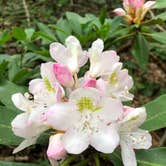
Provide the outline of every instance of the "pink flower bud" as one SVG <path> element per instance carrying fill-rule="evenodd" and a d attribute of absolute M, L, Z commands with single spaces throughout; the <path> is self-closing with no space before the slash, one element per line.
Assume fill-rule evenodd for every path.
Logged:
<path fill-rule="evenodd" d="M 51 160 L 59 160 L 65 157 L 67 153 L 62 144 L 61 137 L 62 139 L 63 134 L 54 134 L 56 135 L 52 135 L 49 140 L 49 145 L 47 151 L 47 155 L 50 161 Z"/>
<path fill-rule="evenodd" d="M 57 80 L 58 80 L 60 84 L 66 87 L 72 87 L 74 83 L 74 81 L 72 75 L 72 74 L 68 68 L 64 65 L 60 63 L 55 63 L 53 66 L 53 70 Z"/>
<path fill-rule="evenodd" d="M 85 88 L 91 87 L 95 88 L 96 86 L 96 79 L 92 78 L 87 78 L 84 83 L 83 86 Z"/>
<path fill-rule="evenodd" d="M 119 16 L 123 16 L 127 14 L 126 13 L 122 8 L 118 8 L 114 10 L 113 9 L 113 13 L 114 13 Z"/>

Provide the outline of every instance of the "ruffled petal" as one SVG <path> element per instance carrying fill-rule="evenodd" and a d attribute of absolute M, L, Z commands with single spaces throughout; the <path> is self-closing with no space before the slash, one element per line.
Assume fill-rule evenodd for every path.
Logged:
<path fill-rule="evenodd" d="M 135 131 L 130 133 L 130 136 L 127 138 L 126 139 L 130 142 L 131 146 L 135 149 L 149 149 L 152 145 L 152 138 L 148 131 L 142 130 L 143 129 L 138 129 Z"/>
<path fill-rule="evenodd" d="M 24 111 L 28 111 L 29 105 L 32 103 L 26 99 L 25 96 L 20 93 L 17 93 L 12 95 L 12 100 L 15 106 L 21 110 Z"/>
<path fill-rule="evenodd" d="M 68 56 L 66 48 L 61 44 L 57 42 L 50 44 L 50 51 L 49 49 L 51 57 L 55 60 L 60 63 L 67 64 L 68 59 L 67 54 Z"/>
<path fill-rule="evenodd" d="M 50 107 L 46 113 L 47 123 L 53 127 L 55 129 L 64 131 L 65 130 L 66 130 L 80 117 L 80 112 L 76 111 L 75 105 L 74 105 L 70 103 L 58 103 Z"/>
<path fill-rule="evenodd" d="M 68 130 L 64 135 L 62 139 L 62 142 L 64 146 L 68 153 L 75 154 L 79 154 L 81 153 L 88 148 L 89 144 L 89 137 L 88 133 L 87 133 L 83 131 L 77 131 L 77 129 L 72 128 Z"/>
<path fill-rule="evenodd" d="M 117 146 L 118 146 L 119 142 L 119 136 L 115 127 L 113 126 L 103 126 L 103 127 L 99 129 L 99 131 L 94 132 L 92 136 L 91 135 L 91 140 L 90 144 L 98 151 L 102 152 L 103 153 L 112 153 Z"/>
<path fill-rule="evenodd" d="M 101 95 L 98 90 L 97 90 L 94 88 L 79 88 L 75 90 L 70 94 L 69 99 L 69 101 L 76 103 L 80 100 L 78 99 L 84 98 L 82 97 L 87 97 L 91 100 L 92 100 L 94 106 L 99 104 L 100 103 Z"/>
<path fill-rule="evenodd" d="M 125 131 L 132 131 L 138 128 L 146 119 L 147 114 L 146 113 L 145 107 L 139 107 L 141 108 L 136 108 L 136 109 L 128 113 L 120 123 L 120 130 Z"/>
<path fill-rule="evenodd" d="M 122 159 L 124 166 L 137 166 L 136 158 L 135 153 L 132 147 L 122 140 L 120 142 L 121 149 L 121 153 Z"/>
<path fill-rule="evenodd" d="M 104 98 L 103 100 L 102 107 L 101 109 L 95 112 L 94 113 L 95 116 L 100 116 L 101 119 L 106 123 L 111 123 L 118 120 L 121 117 L 123 113 L 123 106 L 120 100 L 108 98 Z"/>

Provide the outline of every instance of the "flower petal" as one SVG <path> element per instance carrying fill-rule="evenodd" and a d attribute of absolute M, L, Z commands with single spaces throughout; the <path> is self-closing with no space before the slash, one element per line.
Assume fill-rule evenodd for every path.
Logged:
<path fill-rule="evenodd" d="M 60 84 L 66 87 L 72 87 L 74 83 L 74 81 L 72 75 L 72 74 L 68 68 L 64 65 L 60 63 L 56 63 L 54 64 L 53 65 L 53 70 L 57 80 L 58 80 Z"/>
<path fill-rule="evenodd" d="M 67 63 L 68 59 L 67 54 L 68 56 L 66 48 L 61 44 L 57 42 L 54 43 L 50 44 L 50 53 L 51 57 L 57 61 L 57 62 L 65 64 Z"/>
<path fill-rule="evenodd" d="M 49 159 L 52 159 L 57 160 L 61 159 L 66 156 L 66 150 L 65 150 L 63 145 L 62 144 L 62 138 L 63 134 L 54 134 L 56 135 L 52 135 L 49 140 L 49 145 L 47 151 L 47 155 Z"/>
<path fill-rule="evenodd" d="M 45 83 L 45 85 L 48 90 L 49 91 L 53 91 L 54 87 L 58 86 L 57 85 L 57 81 L 53 71 L 53 64 L 55 63 L 49 62 L 45 63 L 42 63 L 41 66 L 40 71 L 41 69 L 41 75 Z"/>
<path fill-rule="evenodd" d="M 83 97 L 87 97 L 92 100 L 94 105 L 98 105 L 96 104 L 100 103 L 101 95 L 97 89 L 93 88 L 79 88 L 75 90 L 70 94 L 69 99 L 69 101 L 76 103 L 77 103 L 77 101 Z"/>
<path fill-rule="evenodd" d="M 26 148 L 27 147 L 31 146 L 31 145 L 35 144 L 38 137 L 34 137 L 30 139 L 25 139 L 18 147 L 14 149 L 13 154 L 14 154 Z"/>
<path fill-rule="evenodd" d="M 131 133 L 130 134 L 130 138 L 127 140 L 130 141 L 131 146 L 135 149 L 149 149 L 152 145 L 152 138 L 148 131 L 143 130 L 141 129 L 137 129 L 137 130 Z"/>
<path fill-rule="evenodd" d="M 127 14 L 126 13 L 122 8 L 118 8 L 114 10 L 113 9 L 113 13 L 114 13 L 119 16 L 123 16 Z"/>
<path fill-rule="evenodd" d="M 68 153 L 75 154 L 79 154 L 81 153 L 88 148 L 89 144 L 89 136 L 86 132 L 80 131 L 80 132 L 72 128 L 68 130 L 67 131 L 64 135 L 62 139 L 62 142 L 64 146 Z"/>
<path fill-rule="evenodd" d="M 102 104 L 102 108 L 99 110 L 95 112 L 94 111 L 95 116 L 100 116 L 101 119 L 106 123 L 111 123 L 118 120 L 121 117 L 123 113 L 123 106 L 120 100 L 108 98 L 104 98 L 102 102 L 103 102 Z"/>
<path fill-rule="evenodd" d="M 137 166 L 136 158 L 135 153 L 132 147 L 125 142 L 121 140 L 120 142 L 121 150 L 121 154 L 124 166 Z"/>
<path fill-rule="evenodd" d="M 97 150 L 103 153 L 112 153 L 117 146 L 118 146 L 119 142 L 119 136 L 115 127 L 113 126 L 109 127 L 107 126 L 103 126 L 104 127 L 100 128 L 100 130 L 95 132 L 91 137 L 91 141 L 90 144 Z"/>
<path fill-rule="evenodd" d="M 28 111 L 29 104 L 32 103 L 26 99 L 21 93 L 17 93 L 12 95 L 12 100 L 15 106 L 21 110 L 24 111 Z"/>
<path fill-rule="evenodd" d="M 141 108 L 136 108 L 136 109 L 128 113 L 120 123 L 120 127 L 123 132 L 123 130 L 126 131 L 132 131 L 138 128 L 145 120 L 147 115 L 146 112 L 145 107 L 139 107 Z"/>
<path fill-rule="evenodd" d="M 74 123 L 75 123 L 75 121 L 79 118 L 80 114 L 78 111 L 76 111 L 75 105 L 74 105 L 70 103 L 58 103 L 50 107 L 46 113 L 47 123 L 53 127 L 55 129 L 64 131 L 65 130 Z"/>

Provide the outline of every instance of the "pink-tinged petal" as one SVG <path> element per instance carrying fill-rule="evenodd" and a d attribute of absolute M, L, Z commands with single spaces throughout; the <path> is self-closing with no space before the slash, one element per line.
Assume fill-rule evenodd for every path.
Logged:
<path fill-rule="evenodd" d="M 106 91 L 107 85 L 108 83 L 102 79 L 98 79 L 96 83 L 96 87 L 100 92 L 103 96 L 106 96 L 106 92 L 108 91 Z"/>
<path fill-rule="evenodd" d="M 116 121 L 122 116 L 123 112 L 123 106 L 120 100 L 108 98 L 104 98 L 102 102 L 103 102 L 102 104 L 102 108 L 99 110 L 95 112 L 94 113 L 95 116 L 100 116 L 100 117 L 105 123 L 109 123 L 108 124 Z"/>
<path fill-rule="evenodd" d="M 114 10 L 113 9 L 113 13 L 114 13 L 119 16 L 123 16 L 127 14 L 126 13 L 122 8 L 118 8 Z"/>
<path fill-rule="evenodd" d="M 28 109 L 30 102 L 24 97 L 26 96 L 24 96 L 20 93 L 15 93 L 17 94 L 13 94 L 12 97 L 12 101 L 16 107 L 23 111 L 28 111 Z"/>
<path fill-rule="evenodd" d="M 84 83 L 83 86 L 85 88 L 91 87 L 94 88 L 96 87 L 96 79 L 92 78 L 86 78 Z"/>
<path fill-rule="evenodd" d="M 153 8 L 156 2 L 154 1 L 148 1 L 144 4 L 143 9 L 144 10 L 149 10 Z"/>
<path fill-rule="evenodd" d="M 35 144 L 38 137 L 34 137 L 32 138 L 26 139 L 22 142 L 21 143 L 19 146 L 14 149 L 13 154 L 14 154 L 34 144 Z"/>
<path fill-rule="evenodd" d="M 121 149 L 121 153 L 122 159 L 124 166 L 137 166 L 136 158 L 135 153 L 132 147 L 130 146 L 132 145 L 128 145 L 125 141 L 121 140 L 120 143 Z"/>
<path fill-rule="evenodd" d="M 141 107 L 139 108 L 135 108 L 135 110 L 130 111 L 124 118 L 120 123 L 120 127 L 121 129 L 119 130 L 126 131 L 132 131 L 136 129 L 143 124 L 143 123 L 146 119 L 147 114 L 146 113 L 145 107 Z"/>
<path fill-rule="evenodd" d="M 129 90 L 130 89 L 133 87 L 133 81 L 132 77 L 128 74 L 128 70 L 126 69 L 121 70 L 118 74 L 118 78 L 121 82 L 121 84 L 120 88 L 124 87 L 122 88 L 126 89 L 125 88 Z"/>
<path fill-rule="evenodd" d="M 66 87 L 72 87 L 74 83 L 73 77 L 72 74 L 68 68 L 64 65 L 60 63 L 55 63 L 53 66 L 53 70 L 57 80 L 58 80 L 60 84 Z"/>
<path fill-rule="evenodd" d="M 53 127 L 55 129 L 63 131 L 67 130 L 69 126 L 70 127 L 74 122 L 75 124 L 75 121 L 79 119 L 80 113 L 77 111 L 76 110 L 75 105 L 74 105 L 70 103 L 58 103 L 50 107 L 46 113 L 47 121 L 47 123 Z"/>
<path fill-rule="evenodd" d="M 67 54 L 68 55 L 66 48 L 61 44 L 57 42 L 50 44 L 50 51 L 49 49 L 51 57 L 55 60 L 60 63 L 66 64 L 68 60 Z"/>
<path fill-rule="evenodd" d="M 68 130 L 67 131 L 64 135 L 62 139 L 62 142 L 64 146 L 68 153 L 75 154 L 79 154 L 81 153 L 88 148 L 90 142 L 89 139 L 89 135 L 85 132 L 81 131 L 80 132 L 78 128 L 77 127 L 78 131 L 72 128 Z"/>
<path fill-rule="evenodd" d="M 62 138 L 63 134 L 54 134 L 56 135 L 52 135 L 49 140 L 49 145 L 47 151 L 47 155 L 49 159 L 59 160 L 66 156 L 66 154 L 67 154 L 65 149 L 63 145 L 62 144 Z"/>
<path fill-rule="evenodd" d="M 45 125 L 39 124 L 38 121 L 40 120 L 38 120 L 40 117 L 41 119 L 40 115 L 36 117 L 39 118 L 37 120 L 36 123 L 32 122 L 29 121 L 30 115 L 29 113 L 23 113 L 18 115 L 14 118 L 14 119 L 11 124 L 12 128 L 12 130 L 14 133 L 16 135 L 20 137 L 27 138 L 29 139 L 34 137 L 38 137 L 41 133 L 47 130 L 49 128 Z"/>
<path fill-rule="evenodd" d="M 91 140 L 90 144 L 98 151 L 102 152 L 103 153 L 112 153 L 117 146 L 118 146 L 119 142 L 119 136 L 117 131 L 115 127 L 113 126 L 104 126 L 98 131 L 93 133 L 92 137 L 91 135 Z"/>

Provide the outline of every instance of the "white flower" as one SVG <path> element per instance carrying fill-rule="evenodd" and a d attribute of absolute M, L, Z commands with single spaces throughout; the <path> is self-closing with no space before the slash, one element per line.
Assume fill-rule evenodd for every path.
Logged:
<path fill-rule="evenodd" d="M 89 49 L 88 54 L 88 55 L 90 59 L 90 70 L 88 71 L 88 75 L 92 77 L 98 77 L 105 74 L 109 73 L 112 66 L 119 61 L 119 56 L 117 56 L 116 52 L 112 50 L 110 51 L 104 51 L 103 53 L 104 45 L 104 44 L 102 40 L 100 39 L 98 39 L 92 43 L 92 47 Z"/>
<path fill-rule="evenodd" d="M 15 93 L 17 94 L 12 95 L 12 100 L 16 107 L 25 112 L 16 116 L 12 123 L 11 123 L 14 134 L 25 139 L 14 151 L 13 153 L 17 153 L 17 152 L 22 150 L 27 147 L 35 143 L 40 134 L 49 128 L 47 124 L 45 123 L 43 114 L 45 111 L 45 106 L 43 105 L 39 105 L 28 99 L 20 93 Z"/>
<path fill-rule="evenodd" d="M 133 95 L 129 93 L 129 91 L 132 87 L 133 85 L 133 81 L 131 76 L 129 76 L 128 71 L 127 69 L 122 69 L 122 63 L 115 63 L 112 67 L 112 71 L 100 77 L 102 78 L 98 80 L 97 81 L 96 85 L 97 89 L 98 89 L 102 91 L 103 95 L 109 96 L 113 98 L 119 98 L 123 101 L 133 100 Z"/>
<path fill-rule="evenodd" d="M 57 61 L 58 62 L 66 65 L 70 70 L 73 74 L 78 72 L 80 67 L 81 67 L 87 62 L 88 58 L 86 54 L 86 51 L 83 51 L 81 47 L 80 43 L 77 38 L 73 36 L 69 36 L 65 41 L 66 47 L 63 45 L 57 42 L 51 44 L 50 47 L 50 53 L 51 57 Z"/>
<path fill-rule="evenodd" d="M 144 107 L 140 108 L 133 109 L 129 108 L 127 112 L 128 112 L 125 116 L 120 122 L 120 126 L 119 130 L 120 136 L 120 142 L 122 158 L 124 165 L 125 166 L 136 166 L 137 164 L 135 154 L 133 149 L 149 149 L 152 144 L 152 139 L 150 134 L 147 131 L 137 128 L 145 121 L 146 117 L 146 112 Z M 125 110 L 126 111 L 127 107 Z"/>
<path fill-rule="evenodd" d="M 29 91 L 32 95 L 33 93 L 34 101 L 37 102 L 39 104 L 43 104 L 47 107 L 61 100 L 64 95 L 64 93 L 63 89 L 57 81 L 55 75 L 53 71 L 53 67 L 54 63 L 50 62 L 46 63 L 43 63 L 40 70 L 42 78 L 32 80 L 29 84 Z"/>
<path fill-rule="evenodd" d="M 111 153 L 115 149 L 119 142 L 119 136 L 117 132 L 115 123 L 122 113 L 122 105 L 120 101 L 108 98 L 102 98 L 100 94 L 96 89 L 92 88 L 81 88 L 76 90 L 71 93 L 69 98 L 69 102 L 65 103 L 58 103 L 50 108 L 47 114 L 47 123 L 51 125 L 54 128 L 58 130 L 66 131 L 62 138 L 62 142 L 64 146 L 68 153 L 78 154 L 84 151 L 90 145 L 94 147 L 97 150 L 104 153 Z"/>

